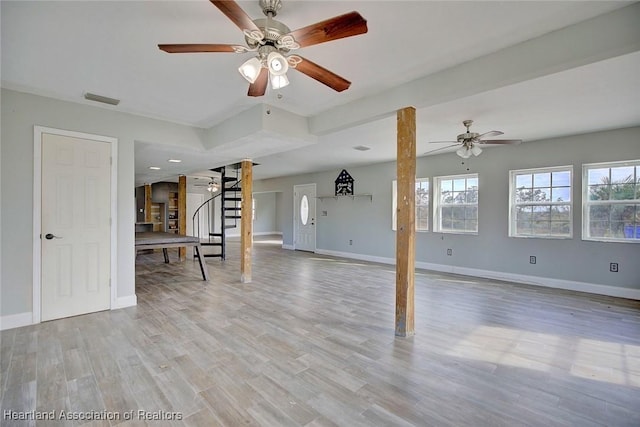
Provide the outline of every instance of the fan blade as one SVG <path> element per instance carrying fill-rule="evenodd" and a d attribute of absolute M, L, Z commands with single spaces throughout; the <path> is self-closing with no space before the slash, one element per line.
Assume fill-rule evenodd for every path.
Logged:
<path fill-rule="evenodd" d="M 305 47 L 344 38 L 366 33 L 368 30 L 366 20 L 356 11 L 332 18 L 292 31 L 290 34 L 301 47 Z"/>
<path fill-rule="evenodd" d="M 427 143 L 437 143 L 442 144 L 444 143 L 455 144 L 459 143 L 456 141 L 430 141 Z"/>
<path fill-rule="evenodd" d="M 300 57 L 302 61 L 296 65 L 295 69 L 312 78 L 339 92 L 343 91 L 349 88 L 351 83 L 345 79 L 321 66 L 314 63 L 304 58 Z"/>
<path fill-rule="evenodd" d="M 481 139 L 485 137 L 489 137 L 498 136 L 503 134 L 503 132 L 493 130 L 495 131 L 490 131 L 482 134 L 477 137 L 476 140 Z"/>
<path fill-rule="evenodd" d="M 260 30 L 253 21 L 235 1 L 229 0 L 209 0 L 237 26 L 242 30 Z"/>
<path fill-rule="evenodd" d="M 455 143 L 454 144 L 447 146 L 439 148 L 423 153 L 423 155 L 427 155 L 430 154 L 443 150 L 448 149 L 452 147 L 458 146 L 461 144 Z M 451 142 L 450 140 L 449 142 Z"/>
<path fill-rule="evenodd" d="M 488 145 L 493 145 L 491 144 L 498 145 L 517 144 L 521 144 L 522 140 L 516 139 L 511 139 L 507 140 L 506 139 L 502 140 L 482 140 L 478 142 L 479 144 Z"/>
<path fill-rule="evenodd" d="M 249 86 L 248 96 L 257 97 L 262 96 L 265 94 L 268 83 L 268 71 L 266 68 L 262 68 L 258 77 L 254 83 Z"/>
<path fill-rule="evenodd" d="M 162 50 L 168 53 L 187 53 L 210 52 L 235 52 L 234 45 L 222 44 L 159 44 L 158 46 L 160 50 Z"/>

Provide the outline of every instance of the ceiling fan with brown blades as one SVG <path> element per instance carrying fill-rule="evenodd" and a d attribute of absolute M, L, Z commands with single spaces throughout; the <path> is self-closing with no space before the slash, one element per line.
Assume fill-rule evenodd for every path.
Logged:
<path fill-rule="evenodd" d="M 491 131 L 480 134 L 475 132 L 471 132 L 470 128 L 473 123 L 473 120 L 464 120 L 463 124 L 466 128 L 466 132 L 458 135 L 456 141 L 430 141 L 430 143 L 437 143 L 441 144 L 446 143 L 451 143 L 451 145 L 433 150 L 424 154 L 430 154 L 438 151 L 447 149 L 459 145 L 460 147 L 456 152 L 457 155 L 463 158 L 468 158 L 472 155 L 477 156 L 481 154 L 482 150 L 478 145 L 498 145 L 519 144 L 523 141 L 519 139 L 484 139 L 497 136 L 504 134 L 502 131 Z"/>
<path fill-rule="evenodd" d="M 256 56 L 243 63 L 239 69 L 240 74 L 250 83 L 248 95 L 257 97 L 265 94 L 268 83 L 271 82 L 272 89 L 279 89 L 289 84 L 286 74 L 289 68 L 293 68 L 339 92 L 348 89 L 351 82 L 317 64 L 298 55 L 288 53 L 297 49 L 344 38 L 366 33 L 368 31 L 366 20 L 357 12 L 351 12 L 292 31 L 283 23 L 274 19 L 282 5 L 282 0 L 258 0 L 266 18 L 252 20 L 234 0 L 210 0 L 221 12 L 243 31 L 246 46 L 227 44 L 158 44 L 161 50 L 171 53 L 221 52 L 238 53 L 255 52 Z"/>

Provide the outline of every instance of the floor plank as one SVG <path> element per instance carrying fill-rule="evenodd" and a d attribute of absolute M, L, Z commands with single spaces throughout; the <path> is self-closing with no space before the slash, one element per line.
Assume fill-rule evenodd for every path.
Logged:
<path fill-rule="evenodd" d="M 196 261 L 164 263 L 162 253 L 140 254 L 135 262 L 138 306 L 54 321 L 0 332 L 0 411 L 109 411 L 120 414 L 119 420 L 52 423 L 2 419 L 3 425 L 250 426 L 636 426 L 640 423 L 640 302 L 421 270 L 416 271 L 416 336 L 409 338 L 394 337 L 395 272 L 391 266 L 284 250 L 276 243 L 255 242 L 251 283 L 239 283 L 239 244 L 231 242 L 227 261 L 207 259 L 211 282 L 204 284 Z M 133 414 L 133 419 L 123 419 L 125 413 Z"/>

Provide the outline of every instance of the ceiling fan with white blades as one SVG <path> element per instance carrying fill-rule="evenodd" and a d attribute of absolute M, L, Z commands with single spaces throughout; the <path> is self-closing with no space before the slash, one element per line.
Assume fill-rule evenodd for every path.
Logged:
<path fill-rule="evenodd" d="M 482 148 L 478 145 L 508 145 L 519 144 L 523 141 L 519 139 L 485 139 L 488 138 L 498 136 L 504 133 L 501 131 L 491 131 L 480 134 L 475 132 L 471 132 L 470 128 L 473 123 L 473 120 L 464 120 L 463 124 L 466 128 L 466 132 L 458 135 L 456 141 L 430 141 L 430 143 L 437 143 L 441 144 L 446 143 L 451 143 L 451 145 L 433 150 L 424 154 L 429 154 L 456 146 L 460 146 L 456 153 L 459 156 L 465 159 L 469 158 L 472 155 L 477 156 L 481 154 Z"/>
<path fill-rule="evenodd" d="M 227 44 L 158 44 L 159 49 L 169 53 L 189 53 L 204 52 L 255 53 L 256 55 L 241 65 L 239 69 L 240 74 L 250 83 L 248 95 L 256 97 L 264 95 L 269 81 L 272 88 L 276 90 L 288 85 L 289 81 L 286 74 L 290 67 L 339 92 L 346 90 L 350 86 L 351 82 L 315 63 L 298 55 L 288 54 L 293 50 L 339 39 L 363 34 L 368 31 L 366 20 L 357 12 L 351 12 L 292 31 L 283 23 L 274 19 L 282 5 L 282 0 L 258 0 L 266 18 L 252 20 L 234 0 L 210 0 L 221 12 L 243 31 L 246 46 Z"/>
<path fill-rule="evenodd" d="M 197 176 L 193 178 L 197 181 L 193 185 L 193 187 L 198 188 L 206 188 L 206 190 L 212 193 L 219 191 L 220 187 L 220 183 L 218 179 L 214 177 L 208 177 Z M 208 181 L 206 183 L 202 181 L 203 179 Z"/>

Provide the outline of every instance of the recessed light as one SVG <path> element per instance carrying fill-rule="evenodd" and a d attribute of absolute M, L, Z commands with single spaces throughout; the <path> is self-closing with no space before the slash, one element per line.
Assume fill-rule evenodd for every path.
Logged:
<path fill-rule="evenodd" d="M 357 146 L 353 147 L 355 150 L 362 151 L 367 151 L 371 149 L 372 148 L 362 145 Z"/>
<path fill-rule="evenodd" d="M 168 159 L 168 162 L 173 163 L 179 163 L 183 161 L 179 159 L 178 159 Z"/>
<path fill-rule="evenodd" d="M 150 167 L 149 168 L 149 169 L 154 170 L 158 170 L 162 169 L 160 167 L 152 166 Z"/>

